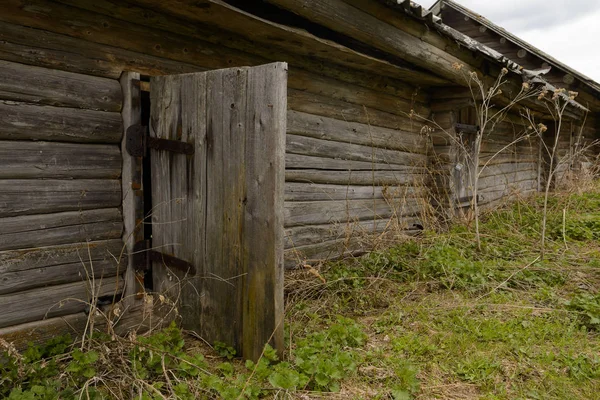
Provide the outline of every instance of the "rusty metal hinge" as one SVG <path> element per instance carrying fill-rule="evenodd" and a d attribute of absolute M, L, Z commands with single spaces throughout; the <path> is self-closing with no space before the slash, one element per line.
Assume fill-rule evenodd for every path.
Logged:
<path fill-rule="evenodd" d="M 151 262 L 155 262 L 162 263 L 169 268 L 176 269 L 189 274 L 190 275 L 196 275 L 196 270 L 194 265 L 186 261 L 171 255 L 160 252 L 151 248 L 151 240 L 144 240 L 135 243 L 133 250 L 133 264 L 136 271 L 146 271 L 150 270 Z"/>
<path fill-rule="evenodd" d="M 189 155 L 195 154 L 193 145 L 185 142 L 174 140 L 150 137 L 148 134 L 148 127 L 140 125 L 132 125 L 127 129 L 126 136 L 126 149 L 131 156 L 138 157 L 143 157 L 146 153 L 146 149 L 151 148 L 156 150 L 160 150 Z"/>

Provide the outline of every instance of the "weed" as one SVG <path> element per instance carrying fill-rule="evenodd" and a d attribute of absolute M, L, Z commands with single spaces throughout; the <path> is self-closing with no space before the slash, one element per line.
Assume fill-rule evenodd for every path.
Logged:
<path fill-rule="evenodd" d="M 564 302 L 568 309 L 576 311 L 578 318 L 582 323 L 585 326 L 590 329 L 598 330 L 600 327 L 600 294 L 582 293 L 577 293 L 571 300 Z"/>

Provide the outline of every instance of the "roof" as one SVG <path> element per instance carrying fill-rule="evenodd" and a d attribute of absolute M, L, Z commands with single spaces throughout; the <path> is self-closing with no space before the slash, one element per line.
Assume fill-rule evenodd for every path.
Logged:
<path fill-rule="evenodd" d="M 456 41 L 460 45 L 506 68 L 510 71 L 520 76 L 524 82 L 534 83 L 543 85 L 546 90 L 553 92 L 558 88 L 543 79 L 543 74 L 548 71 L 530 70 L 524 69 L 521 65 L 513 61 L 497 51 L 479 42 L 451 27 L 443 23 L 442 18 L 435 14 L 435 7 L 442 2 L 447 2 L 450 0 L 440 0 L 429 9 L 424 8 L 420 5 L 409 0 L 378 0 L 389 6 L 400 10 L 408 14 L 414 18 L 421 20 L 431 28 Z M 584 111 L 588 111 L 586 107 L 573 100 L 568 100 L 570 104 Z M 600 85 L 596 84 L 598 87 L 593 90 L 600 90 Z M 586 78 L 594 83 L 590 78 Z"/>
<path fill-rule="evenodd" d="M 551 66 L 572 75 L 577 79 L 591 88 L 595 91 L 600 92 L 600 84 L 587 76 L 577 71 L 534 46 L 528 43 L 482 16 L 454 1 L 450 0 L 438 0 L 428 11 L 441 21 L 440 17 L 443 6 L 448 6 L 476 21 L 488 29 L 503 37 L 507 40 L 536 56 Z"/>

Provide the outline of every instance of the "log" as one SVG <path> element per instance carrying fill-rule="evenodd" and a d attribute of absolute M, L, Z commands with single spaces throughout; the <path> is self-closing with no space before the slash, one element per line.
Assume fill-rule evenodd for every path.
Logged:
<path fill-rule="evenodd" d="M 411 167 L 406 167 L 406 170 L 402 171 L 332 171 L 312 169 L 298 170 L 285 170 L 285 176 L 286 182 L 298 182 L 324 184 L 347 185 L 362 185 L 385 186 L 425 186 L 430 178 L 427 174 L 418 173 L 414 173 Z"/>
<path fill-rule="evenodd" d="M 73 314 L 84 311 L 89 305 L 90 300 L 95 296 L 101 296 L 118 295 L 122 288 L 123 280 L 115 277 L 94 281 L 85 281 L 34 289 L 12 294 L 0 295 L 0 308 L 2 312 L 0 316 L 0 328 L 63 315 Z"/>
<path fill-rule="evenodd" d="M 509 177 L 519 172 L 532 170 L 531 171 L 537 170 L 537 165 L 533 162 L 528 163 L 509 163 L 494 165 L 489 165 L 480 171 L 480 178 L 483 178 L 493 176 L 505 176 Z"/>
<path fill-rule="evenodd" d="M 65 212 L 59 213 L 0 218 L 0 250 L 21 249 L 73 243 L 120 238 L 122 230 L 121 212 L 117 209 L 102 209 L 76 212 Z"/>
<path fill-rule="evenodd" d="M 286 153 L 323 157 L 334 157 L 341 160 L 348 160 L 361 161 L 370 163 L 393 164 L 399 166 L 404 166 L 409 170 L 413 168 L 416 171 L 420 171 L 427 162 L 427 158 L 425 155 L 385 149 L 368 146 L 332 141 L 297 135 L 286 134 Z M 308 164 L 304 167 L 313 168 L 313 165 Z M 350 166 L 345 169 L 351 169 Z"/>
<path fill-rule="evenodd" d="M 180 73 L 200 71 L 206 68 L 191 64 L 195 61 L 179 62 L 83 40 L 46 31 L 32 29 L 27 27 L 0 22 L 0 58 L 13 61 L 86 74 L 114 78 L 118 78 L 123 71 L 136 71 L 151 76 L 172 73 Z M 340 79 L 353 85 L 366 87 L 376 91 L 424 104 L 429 100 L 425 93 L 409 86 L 404 82 L 380 76 L 373 76 L 371 69 L 361 72 L 313 62 L 305 58 L 303 63 L 294 62 L 294 66 L 303 64 L 305 69 L 316 72 L 310 75 L 315 78 L 322 74 Z M 307 73 L 295 68 L 289 80 L 296 82 L 296 74 L 303 76 Z M 275 59 L 285 58 L 284 54 L 274 54 Z M 299 79 L 298 86 L 302 86 Z"/>
<path fill-rule="evenodd" d="M 92 326 L 89 315 L 83 312 L 10 326 L 0 329 L 0 337 L 12 344 L 20 351 L 26 350 L 30 343 L 37 345 L 45 345 L 50 339 L 63 335 L 68 335 L 75 339 L 79 339 L 84 332 Z M 118 316 L 112 315 L 102 307 L 103 314 L 93 315 L 93 331 L 124 336 L 130 332 L 142 333 L 160 328 L 168 325 L 173 318 L 169 316 L 165 317 L 158 306 L 152 301 L 139 300 Z"/>
<path fill-rule="evenodd" d="M 479 179 L 479 189 L 483 190 L 486 188 L 493 187 L 505 184 L 517 183 L 517 182 L 529 180 L 537 180 L 537 170 L 528 170 L 524 171 L 517 172 L 513 174 L 501 175 L 494 175 L 482 178 Z"/>
<path fill-rule="evenodd" d="M 382 219 L 359 221 L 355 221 L 347 223 L 316 225 L 311 225 L 291 227 L 285 230 L 285 249 L 288 249 L 332 240 L 343 239 L 358 239 L 364 242 L 375 239 L 382 233 L 387 231 L 408 230 L 414 229 L 413 224 L 421 223 L 419 217 L 406 217 L 399 220 Z"/>
<path fill-rule="evenodd" d="M 37 140 L 86 143 L 119 143 L 123 133 L 120 113 L 47 106 L 42 106 L 4 101 L 0 101 L 0 139 L 11 140 Z"/>
<path fill-rule="evenodd" d="M 400 116 L 361 105 L 351 103 L 325 96 L 289 88 L 288 93 L 288 106 L 290 110 L 342 120 L 361 123 L 367 125 L 417 133 L 421 131 L 424 124 L 419 121 L 410 119 L 408 115 L 404 116 Z"/>
<path fill-rule="evenodd" d="M 317 65 L 336 63 L 340 66 L 340 70 L 356 69 L 369 72 L 376 71 L 381 75 L 396 77 L 407 82 L 417 82 L 425 84 L 444 84 L 444 80 L 421 71 L 396 65 L 358 52 L 329 40 L 322 39 L 309 33 L 304 29 L 287 26 L 263 19 L 219 0 L 211 0 L 197 4 L 184 2 L 170 3 L 158 0 L 134 0 L 142 8 L 129 5 L 123 7 L 119 2 L 102 0 L 83 3 L 76 0 L 61 0 L 62 2 L 126 21 L 182 35 L 244 52 L 251 48 L 254 53 L 264 58 L 263 62 L 285 60 L 292 65 L 307 69 L 306 65 L 314 65 L 313 59 L 317 60 Z M 220 28 L 223 32 L 217 33 Z M 327 68 L 321 67 L 325 72 Z"/>
<path fill-rule="evenodd" d="M 413 216 L 421 210 L 419 201 L 415 199 L 402 199 L 389 202 L 386 200 L 375 199 L 371 200 L 352 200 L 330 201 L 296 202 L 286 202 L 284 210 L 284 219 L 286 228 L 301 225 L 331 224 L 351 222 L 368 219 L 382 219 L 389 218 L 393 216 Z"/>
<path fill-rule="evenodd" d="M 346 257 L 350 256 L 363 254 L 373 249 L 372 245 L 370 246 L 363 244 L 357 239 L 337 239 L 329 241 L 286 249 L 284 253 L 285 269 L 291 269 L 299 267 L 304 265 L 319 264 L 327 261 Z"/>
<path fill-rule="evenodd" d="M 359 186 L 318 184 L 306 183 L 286 182 L 285 189 L 285 201 L 317 201 L 340 200 L 371 199 L 379 199 L 424 197 L 427 193 L 425 188 L 405 186 Z"/>
<path fill-rule="evenodd" d="M 340 159 L 336 159 L 325 157 L 310 156 L 287 153 L 285 157 L 286 169 L 305 169 L 309 166 L 311 169 L 332 170 L 375 171 L 388 170 L 393 171 L 405 171 L 406 167 L 393 164 L 362 161 L 356 161 Z"/>
<path fill-rule="evenodd" d="M 120 85 L 116 80 L 90 76 L 40 67 L 26 65 L 0 60 L 0 99 L 4 99 L 32 103 L 36 103 L 55 106 L 119 112 L 121 110 L 122 98 Z"/>
<path fill-rule="evenodd" d="M 0 16 L 0 20 L 9 23 L 26 26 L 78 38 L 87 41 L 129 50 L 134 52 L 177 61 L 196 64 L 208 69 L 221 68 L 228 66 L 244 65 L 262 63 L 264 59 L 241 51 L 237 51 L 203 41 L 163 31 L 148 28 L 115 18 L 56 3 L 50 3 L 44 0 L 4 0 L 3 5 L 3 12 Z"/>
<path fill-rule="evenodd" d="M 336 79 L 332 79 L 324 76 L 306 72 L 299 69 L 292 69 L 290 74 L 289 87 L 296 90 L 308 92 L 367 107 L 397 115 L 405 116 L 411 112 L 411 110 L 426 118 L 430 115 L 430 110 L 427 106 L 412 99 L 406 99 L 377 91 L 354 84 L 346 83 Z M 336 61 L 328 58 L 327 62 Z"/>
<path fill-rule="evenodd" d="M 168 73 L 182 73 L 198 71 L 203 68 L 191 64 L 166 59 L 88 41 L 39 29 L 34 29 L 16 24 L 0 22 L 0 59 L 89 75 L 118 79 L 123 71 L 135 71 L 152 76 Z"/>
<path fill-rule="evenodd" d="M 121 158 L 120 149 L 118 145 L 84 144 L 16 141 L 0 141 L 0 179 L 45 178 L 53 178 L 113 179 L 119 178 L 121 171 Z"/>
<path fill-rule="evenodd" d="M 121 203 L 121 185 L 119 180 L 41 180 L 33 179 L 25 180 L 15 179 L 13 180 L 0 180 L 0 217 L 68 211 L 118 207 Z"/>
<path fill-rule="evenodd" d="M 125 267 L 124 259 L 121 255 L 123 245 L 121 239 L 55 246 L 20 250 L 0 251 L 0 295 L 40 287 L 84 280 L 92 276 L 96 278 L 113 276 L 124 273 Z"/>
<path fill-rule="evenodd" d="M 421 154 L 425 154 L 427 150 L 427 137 L 418 133 L 378 127 L 300 112 L 289 110 L 287 114 L 287 133 L 334 141 L 371 146 Z"/>
<path fill-rule="evenodd" d="M 373 47 L 398 57 L 420 67 L 430 70 L 439 76 L 461 85 L 465 84 L 463 75 L 474 70 L 471 66 L 465 65 L 462 71 L 454 67 L 455 64 L 465 64 L 464 61 L 410 34 L 396 28 L 340 0 L 267 0 L 268 2 L 297 14 L 313 22 L 321 25 Z"/>
<path fill-rule="evenodd" d="M 344 2 L 371 15 L 377 19 L 414 36 L 422 41 L 445 51 L 459 58 L 469 64 L 479 67 L 481 62 L 473 52 L 463 47 L 456 42 L 452 43 L 449 39 L 427 25 L 402 11 L 397 12 L 389 6 L 400 8 L 404 6 L 395 1 L 387 0 L 381 1 L 359 0 L 344 0 Z M 387 1 L 387 6 L 384 2 Z"/>

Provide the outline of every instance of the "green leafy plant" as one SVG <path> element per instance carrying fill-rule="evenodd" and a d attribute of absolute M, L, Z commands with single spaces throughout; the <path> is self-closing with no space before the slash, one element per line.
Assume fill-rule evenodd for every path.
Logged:
<path fill-rule="evenodd" d="M 577 316 L 583 325 L 590 329 L 596 330 L 600 329 L 600 294 L 594 294 L 582 292 L 576 295 L 570 300 L 565 302 L 566 307 L 569 309 L 577 312 Z"/>

